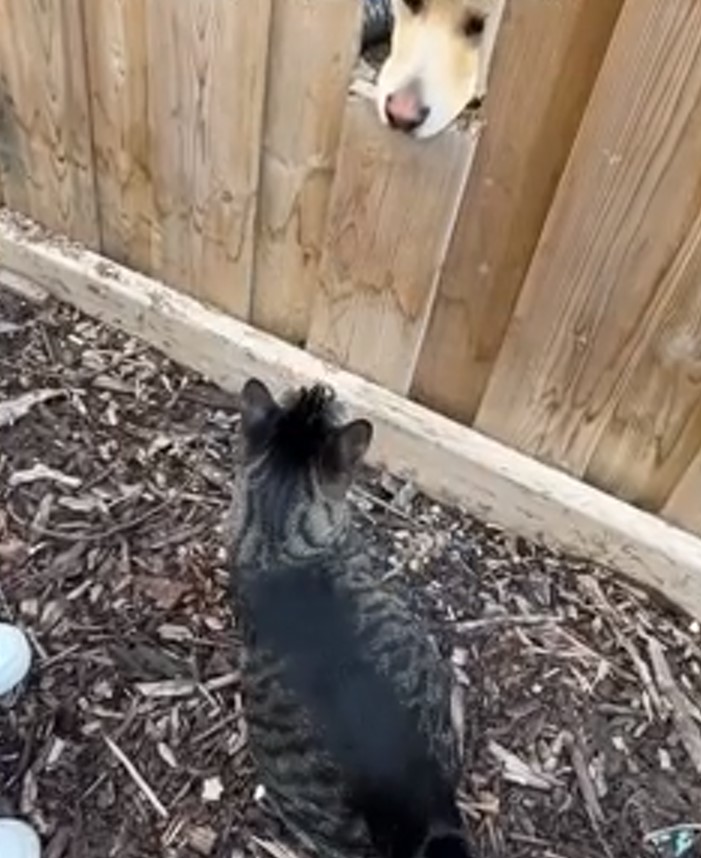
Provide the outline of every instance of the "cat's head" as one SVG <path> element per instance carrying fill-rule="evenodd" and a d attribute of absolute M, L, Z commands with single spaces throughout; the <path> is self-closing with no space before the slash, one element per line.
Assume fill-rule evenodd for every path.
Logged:
<path fill-rule="evenodd" d="M 366 420 L 343 421 L 333 391 L 320 385 L 291 392 L 278 403 L 264 383 L 252 378 L 244 385 L 241 396 L 241 423 L 245 446 L 244 462 L 236 485 L 229 534 L 234 546 L 247 529 L 254 529 L 256 539 L 287 546 L 293 553 L 310 553 L 332 543 L 347 521 L 346 494 L 372 439 L 372 425 Z"/>

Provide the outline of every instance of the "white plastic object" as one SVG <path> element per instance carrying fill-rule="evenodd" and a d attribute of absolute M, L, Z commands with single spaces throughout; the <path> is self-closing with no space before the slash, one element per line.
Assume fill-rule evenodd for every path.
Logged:
<path fill-rule="evenodd" d="M 40 842 L 37 834 L 30 826 L 20 820 L 12 819 L 0 819 L 0 857 L 5 858 L 40 858 L 41 850 Z"/>
<path fill-rule="evenodd" d="M 28 640 L 20 629 L 16 626 L 0 623 L 0 697 L 8 693 L 20 683 L 28 673 L 31 663 L 31 650 Z M 0 849 L 0 857 L 5 858 L 5 853 Z"/>

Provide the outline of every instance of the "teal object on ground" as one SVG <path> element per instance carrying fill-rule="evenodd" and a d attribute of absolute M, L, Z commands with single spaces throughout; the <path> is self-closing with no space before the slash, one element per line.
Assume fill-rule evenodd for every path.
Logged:
<path fill-rule="evenodd" d="M 697 825 L 680 825 L 670 828 L 661 830 L 649 836 L 648 840 L 653 844 L 661 858 L 685 858 L 688 854 L 701 839 L 701 828 Z"/>

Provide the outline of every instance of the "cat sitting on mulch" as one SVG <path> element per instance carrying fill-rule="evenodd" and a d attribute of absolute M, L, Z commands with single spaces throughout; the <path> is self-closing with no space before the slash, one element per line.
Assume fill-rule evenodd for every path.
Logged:
<path fill-rule="evenodd" d="M 231 508 L 232 581 L 245 646 L 244 703 L 253 755 L 268 793 L 292 833 L 324 856 L 378 855 L 399 858 L 469 858 L 455 796 L 460 770 L 460 755 L 450 707 L 452 676 L 429 637 L 401 599 L 384 589 L 361 540 L 351 528 L 346 494 L 372 438 L 372 425 L 363 419 L 343 424 L 332 392 L 319 386 L 294 392 L 280 405 L 261 381 L 249 380 L 242 391 L 242 428 L 247 450 Z"/>

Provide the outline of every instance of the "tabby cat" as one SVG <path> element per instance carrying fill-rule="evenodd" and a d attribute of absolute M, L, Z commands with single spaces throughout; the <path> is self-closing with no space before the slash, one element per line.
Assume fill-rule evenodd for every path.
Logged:
<path fill-rule="evenodd" d="M 451 670 L 441 661 L 437 648 L 402 601 L 383 587 L 358 534 L 351 528 L 346 494 L 372 438 L 372 425 L 363 419 L 343 424 L 333 392 L 320 386 L 293 392 L 279 405 L 263 383 L 254 379 L 244 385 L 241 410 L 246 457 L 236 483 L 229 522 L 232 553 L 232 582 L 244 643 L 244 702 L 252 751 L 262 780 L 290 830 L 325 856 L 381 855 L 390 858 L 469 858 L 455 797 L 460 768 L 458 745 L 450 714 Z"/>

